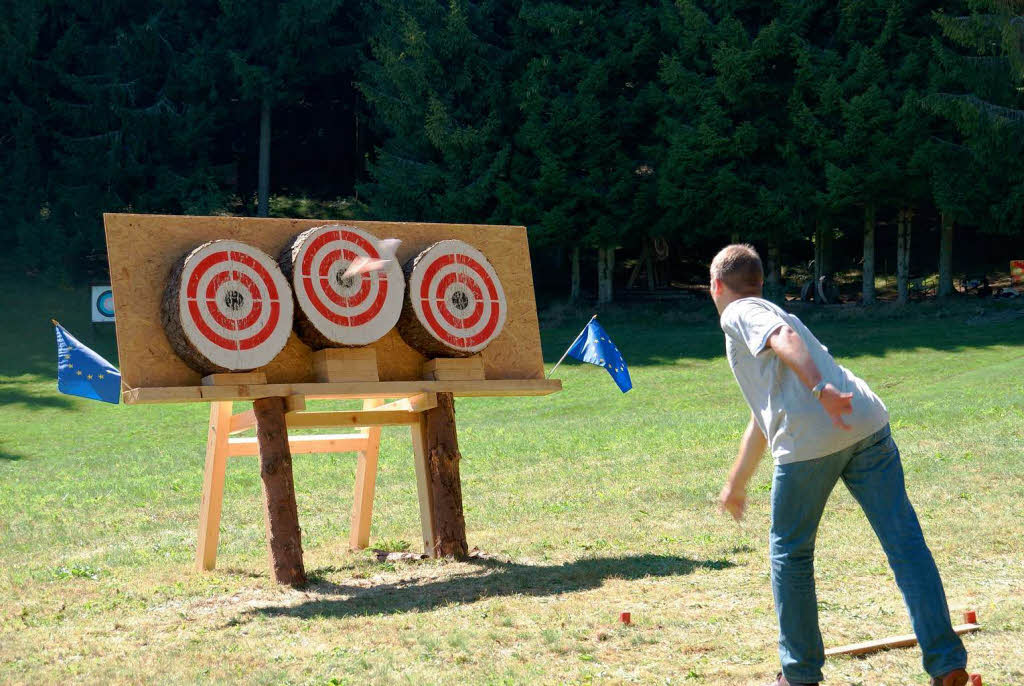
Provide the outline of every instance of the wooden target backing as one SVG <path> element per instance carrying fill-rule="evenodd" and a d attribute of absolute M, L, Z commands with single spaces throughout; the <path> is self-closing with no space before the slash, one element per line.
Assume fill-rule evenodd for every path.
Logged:
<path fill-rule="evenodd" d="M 296 330 L 301 340 L 315 350 L 332 347 L 363 346 L 381 339 L 394 327 L 402 310 L 405 282 L 401 267 L 395 260 L 386 268 L 343 279 L 350 263 L 358 257 L 379 258 L 377 236 L 353 226 L 333 224 L 307 230 L 295 236 L 281 253 L 279 263 L 294 291 L 296 306 Z"/>
<path fill-rule="evenodd" d="M 190 251 L 176 263 L 167 280 L 161 307 L 161 317 L 168 340 L 177 355 L 196 371 L 205 374 L 220 372 L 251 370 L 266 365 L 283 350 L 291 332 L 293 319 L 291 290 L 274 260 L 263 251 L 234 240 L 215 240 L 201 245 Z"/>
<path fill-rule="evenodd" d="M 407 344 L 428 356 L 447 357 L 470 356 L 484 349 L 500 335 L 505 323 L 508 307 L 501 281 L 491 264 L 481 251 L 463 241 L 448 239 L 429 247 L 405 265 L 408 283 L 408 292 L 398 330 Z"/>
<path fill-rule="evenodd" d="M 115 309 L 120 369 L 125 386 L 133 388 L 199 386 L 202 374 L 189 367 L 174 351 L 163 330 L 160 313 L 165 283 L 176 261 L 200 244 L 219 239 L 238 240 L 276 257 L 296 235 L 313 228 L 340 223 L 322 219 L 297 219 L 108 214 L 104 216 Z M 492 342 L 480 352 L 487 379 L 543 379 L 544 372 L 527 237 L 524 227 L 504 226 L 347 221 L 342 222 L 378 237 L 401 239 L 396 259 L 402 265 L 439 241 L 454 239 L 468 243 L 486 256 L 505 292 L 507 313 L 504 325 Z M 376 350 L 381 381 L 420 380 L 426 356 L 409 346 L 395 328 L 368 346 Z M 265 373 L 269 383 L 306 383 L 315 381 L 311 349 L 293 331 L 280 354 L 259 370 Z"/>

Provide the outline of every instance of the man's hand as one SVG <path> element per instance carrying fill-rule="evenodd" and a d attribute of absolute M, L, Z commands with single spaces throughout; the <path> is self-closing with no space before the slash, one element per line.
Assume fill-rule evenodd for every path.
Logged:
<path fill-rule="evenodd" d="M 841 393 L 836 387 L 831 384 L 826 384 L 820 395 L 820 401 L 836 427 L 848 430 L 852 428 L 843 419 L 843 415 L 852 414 L 852 408 L 851 400 L 853 393 Z"/>
<path fill-rule="evenodd" d="M 746 494 L 744 489 L 735 489 L 730 481 L 723 488 L 719 497 L 719 507 L 720 511 L 729 513 L 738 523 L 743 517 L 746 504 Z"/>

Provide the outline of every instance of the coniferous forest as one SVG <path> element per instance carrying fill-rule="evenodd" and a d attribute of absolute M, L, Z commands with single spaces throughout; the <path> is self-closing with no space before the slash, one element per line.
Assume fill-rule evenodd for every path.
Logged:
<path fill-rule="evenodd" d="M 915 275 L 938 273 L 937 294 L 1024 253 L 1024 2 L 1017 0 L 690 1 L 642 0 L 567 2 L 437 0 L 127 1 L 13 0 L 0 7 L 0 159 L 2 234 L 11 267 L 76 284 L 105 271 L 102 212 L 258 214 L 527 225 L 539 289 L 559 298 L 593 297 L 605 303 L 628 285 L 653 289 L 698 279 L 715 249 L 732 240 L 753 241 L 765 258 L 770 288 L 780 289 L 785 267 L 820 277 L 839 270 L 863 270 L 862 300 L 873 300 L 876 275 L 899 276 L 903 296 Z"/>

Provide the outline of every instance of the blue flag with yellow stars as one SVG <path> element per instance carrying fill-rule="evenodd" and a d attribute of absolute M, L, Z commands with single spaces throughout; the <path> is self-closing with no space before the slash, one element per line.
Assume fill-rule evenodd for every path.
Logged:
<path fill-rule="evenodd" d="M 607 333 L 594 317 L 570 348 L 567 354 L 576 359 L 605 368 L 623 393 L 628 391 L 633 387 L 626 363 L 618 349 L 612 341 Z"/>
<path fill-rule="evenodd" d="M 115 367 L 75 338 L 56 322 L 53 322 L 56 329 L 58 364 L 58 390 L 62 393 L 117 404 L 121 396 L 121 374 Z"/>

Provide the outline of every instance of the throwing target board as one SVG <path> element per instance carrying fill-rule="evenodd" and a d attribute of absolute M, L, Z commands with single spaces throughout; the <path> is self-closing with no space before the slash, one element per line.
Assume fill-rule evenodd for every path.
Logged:
<path fill-rule="evenodd" d="M 352 226 L 330 225 L 310 229 L 295 236 L 281 253 L 279 263 L 295 294 L 296 310 L 295 330 L 301 340 L 315 350 L 331 347 L 363 346 L 381 339 L 394 327 L 401 313 L 405 284 L 402 270 L 397 261 L 391 260 L 385 268 L 344 278 L 348 266 L 358 257 L 379 259 L 378 238 L 367 231 Z"/>
<path fill-rule="evenodd" d="M 482 253 L 493 272 L 492 280 L 504 294 L 504 324 L 495 324 L 488 343 L 479 353 L 487 380 L 543 380 L 544 372 L 526 229 L 520 226 L 353 221 L 345 220 L 120 214 L 105 214 L 104 219 L 112 288 L 117 310 L 116 323 L 119 364 L 128 393 L 125 402 L 154 402 L 140 399 L 147 389 L 192 388 L 197 399 L 210 398 L 200 381 L 210 368 L 181 356 L 162 322 L 162 302 L 171 272 L 201 244 L 227 240 L 249 246 L 276 260 L 301 233 L 327 226 L 342 225 L 381 239 L 400 239 L 395 256 L 400 267 L 441 241 L 456 240 Z M 288 281 L 281 272 L 283 300 L 279 300 L 284 331 L 276 330 L 273 339 L 290 332 L 281 351 L 259 367 L 271 385 L 316 383 L 312 349 L 291 326 L 288 302 L 298 323 L 303 316 Z M 380 382 L 421 382 L 426 359 L 451 354 L 450 349 L 426 354 L 408 343 L 395 326 L 366 346 L 376 352 Z M 234 359 L 216 365 L 224 369 L 240 364 Z M 490 300 L 489 290 L 478 282 L 479 289 Z M 238 371 L 258 362 L 250 359 Z M 169 398 L 183 396 L 177 392 L 164 394 Z M 398 287 L 404 305 L 406 294 Z M 466 300 L 475 296 L 470 287 Z M 389 274 L 388 294 L 393 292 Z M 281 267 L 266 268 L 272 274 Z M 175 315 L 182 321 L 180 306 Z"/>
<path fill-rule="evenodd" d="M 232 240 L 215 240 L 203 244 L 186 254 L 173 267 L 163 296 L 161 317 L 168 340 L 174 350 L 190 367 L 203 374 L 219 372 L 251 370 L 266 365 L 283 350 L 291 331 L 293 320 L 292 294 L 288 284 L 274 260 L 267 254 L 247 244 Z"/>
<path fill-rule="evenodd" d="M 427 356 L 460 357 L 476 354 L 488 346 L 501 333 L 508 315 L 508 307 L 504 290 L 496 271 L 480 250 L 460 240 L 443 240 L 429 247 L 404 265 L 408 281 L 408 294 L 399 325 L 399 332 L 409 345 Z"/>

